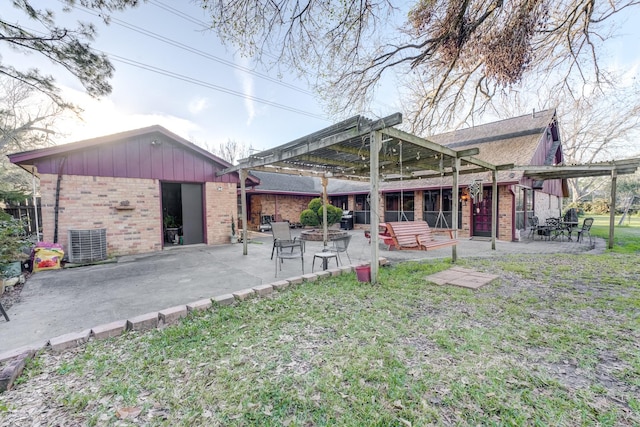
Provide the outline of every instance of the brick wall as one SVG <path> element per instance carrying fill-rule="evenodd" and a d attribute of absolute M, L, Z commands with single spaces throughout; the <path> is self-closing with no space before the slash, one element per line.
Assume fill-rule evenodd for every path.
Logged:
<path fill-rule="evenodd" d="M 554 217 L 561 217 L 560 199 L 559 197 L 545 193 L 535 191 L 535 200 L 534 215 L 538 216 L 540 223 L 544 223 L 547 218 Z"/>
<path fill-rule="evenodd" d="M 68 229 L 106 229 L 107 248 L 109 256 L 157 251 L 162 249 L 162 227 L 159 182 L 154 180 L 63 175 L 60 189 L 58 225 L 58 241 L 68 252 Z M 55 201 L 57 175 L 42 174 L 40 181 L 40 189 L 42 197 L 43 240 L 52 242 L 54 237 Z M 116 206 L 127 199 L 132 210 L 117 210 Z"/>
<path fill-rule="evenodd" d="M 510 186 L 498 186 L 498 229 L 497 231 L 498 239 L 506 241 L 510 241 L 514 239 L 513 222 L 514 195 L 510 189 Z"/>
<path fill-rule="evenodd" d="M 209 182 L 205 184 L 206 222 L 206 242 L 209 244 L 221 244 L 230 243 L 232 215 L 235 222 L 236 220 L 236 234 L 240 235 L 240 229 L 238 228 L 237 195 L 237 187 L 235 183 Z"/>
<path fill-rule="evenodd" d="M 63 175 L 59 200 L 58 241 L 67 251 L 68 229 L 94 229 L 105 228 L 106 232 L 108 256 L 115 256 L 160 251 L 163 246 L 163 227 L 161 213 L 160 181 L 156 180 Z M 204 187 L 206 214 L 206 244 L 220 244 L 229 243 L 231 232 L 231 215 L 236 221 L 237 192 L 235 183 L 206 183 Z M 42 196 L 43 240 L 53 242 L 55 198 L 57 175 L 41 175 L 40 189 Z M 132 210 L 120 210 L 116 208 L 123 200 L 128 200 Z"/>
<path fill-rule="evenodd" d="M 300 215 L 303 210 L 307 209 L 309 203 L 314 197 L 309 196 L 289 195 L 263 194 L 251 195 L 251 218 L 249 222 L 251 228 L 257 229 L 259 224 L 260 215 L 277 215 L 276 221 L 289 221 L 293 223 L 300 222 Z"/>

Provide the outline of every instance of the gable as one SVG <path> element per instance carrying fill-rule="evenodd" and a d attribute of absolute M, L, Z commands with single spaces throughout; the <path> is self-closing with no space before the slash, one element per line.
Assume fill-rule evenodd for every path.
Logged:
<path fill-rule="evenodd" d="M 165 181 L 188 182 L 239 182 L 238 173 L 228 174 L 219 177 L 215 174 L 231 165 L 225 161 L 159 126 L 151 127 L 38 150 L 10 155 L 11 162 L 23 166 L 35 166 L 39 174 L 61 174 L 73 175 L 130 178 L 157 179 Z"/>

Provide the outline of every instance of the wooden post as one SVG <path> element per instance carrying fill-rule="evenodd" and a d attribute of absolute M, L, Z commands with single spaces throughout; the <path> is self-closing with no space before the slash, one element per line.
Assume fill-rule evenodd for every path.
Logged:
<path fill-rule="evenodd" d="M 617 184 L 617 172 L 614 168 L 611 173 L 611 184 L 610 217 L 609 232 L 608 249 L 612 249 L 614 246 L 614 239 L 615 217 L 616 196 L 617 190 L 616 188 Z"/>
<path fill-rule="evenodd" d="M 497 170 L 492 170 L 492 220 L 491 238 L 492 244 L 492 250 L 496 250 L 496 240 L 498 220 L 498 195 L 497 174 Z"/>
<path fill-rule="evenodd" d="M 371 275 L 371 283 L 376 284 L 378 279 L 379 263 L 379 211 L 380 207 L 379 198 L 379 151 L 382 145 L 382 134 L 377 131 L 373 131 L 370 135 L 370 213 L 371 259 L 370 263 Z"/>
<path fill-rule="evenodd" d="M 458 223 L 459 197 L 458 199 L 459 183 L 459 171 L 461 164 L 461 159 L 457 157 L 453 159 L 452 166 L 452 202 L 453 200 L 452 209 L 452 220 L 453 238 L 457 240 Z M 452 245 L 452 261 L 454 264 L 457 260 L 457 245 Z"/>
<path fill-rule="evenodd" d="M 241 206 L 242 228 L 243 254 L 244 255 L 248 255 L 247 229 L 247 223 L 246 200 L 246 187 L 245 182 L 247 178 L 248 172 L 246 169 L 240 169 L 239 171 L 241 190 Z"/>
<path fill-rule="evenodd" d="M 328 231 L 327 218 L 327 214 L 328 194 L 327 193 L 328 179 L 325 174 L 321 178 L 322 191 L 323 213 L 323 244 L 326 249 L 328 242 Z"/>

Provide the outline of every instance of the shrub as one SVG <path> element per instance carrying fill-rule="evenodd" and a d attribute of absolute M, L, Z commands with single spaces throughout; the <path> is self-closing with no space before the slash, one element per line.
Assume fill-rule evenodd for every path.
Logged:
<path fill-rule="evenodd" d="M 22 250 L 24 247 L 28 247 L 30 243 L 27 239 L 23 223 L 21 220 L 12 217 L 4 212 L 0 212 L 0 264 L 5 264 L 15 261 L 19 261 L 26 257 Z"/>
<path fill-rule="evenodd" d="M 322 198 L 314 198 L 308 203 L 308 208 L 303 211 L 300 216 L 300 222 L 306 226 L 316 227 L 323 224 L 323 217 Z M 340 221 L 342 217 L 342 210 L 330 204 L 327 204 L 327 225 L 330 226 Z"/>

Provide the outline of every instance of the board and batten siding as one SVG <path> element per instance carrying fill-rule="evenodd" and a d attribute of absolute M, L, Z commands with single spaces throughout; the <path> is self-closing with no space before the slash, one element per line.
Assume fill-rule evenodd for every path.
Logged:
<path fill-rule="evenodd" d="M 223 167 L 212 160 L 173 141 L 159 133 L 155 135 L 142 135 L 118 141 L 37 159 L 34 162 L 40 174 L 58 174 L 62 163 L 65 158 L 61 173 L 67 175 L 94 176 L 124 178 L 153 179 L 177 182 L 215 182 L 238 183 L 238 174 L 216 175 Z"/>

